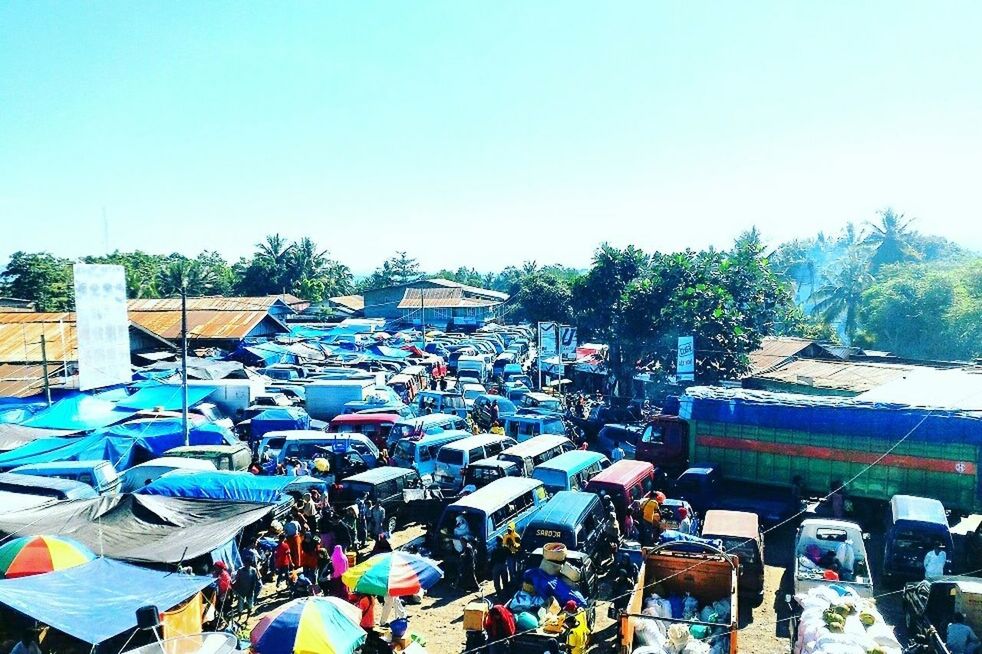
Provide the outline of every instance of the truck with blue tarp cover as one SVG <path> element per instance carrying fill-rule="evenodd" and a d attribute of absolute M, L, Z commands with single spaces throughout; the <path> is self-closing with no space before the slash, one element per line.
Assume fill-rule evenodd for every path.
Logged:
<path fill-rule="evenodd" d="M 648 424 L 642 436 L 644 458 L 660 466 L 682 470 L 694 462 L 719 466 L 728 481 L 783 486 L 791 493 L 825 497 L 835 484 L 849 482 L 845 490 L 854 502 L 868 500 L 883 504 L 899 493 L 936 498 L 952 512 L 967 514 L 982 512 L 982 488 L 978 470 L 982 457 L 982 415 L 976 412 L 871 402 L 853 398 L 809 396 L 716 387 L 691 387 L 681 396 L 668 402 L 663 413 Z"/>

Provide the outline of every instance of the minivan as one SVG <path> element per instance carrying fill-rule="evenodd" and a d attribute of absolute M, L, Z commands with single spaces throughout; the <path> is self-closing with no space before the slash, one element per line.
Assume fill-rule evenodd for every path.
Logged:
<path fill-rule="evenodd" d="M 587 485 L 586 491 L 598 494 L 610 496 L 613 501 L 619 520 L 623 521 L 629 507 L 635 500 L 639 501 L 649 495 L 653 491 L 655 475 L 654 466 L 646 462 L 624 459 L 614 463 L 605 470 L 594 477 Z"/>
<path fill-rule="evenodd" d="M 506 461 L 496 458 L 488 458 L 471 463 L 468 467 L 464 476 L 464 487 L 481 488 L 498 479 L 506 477 L 514 477 L 523 476 L 524 468 L 511 461 Z"/>
<path fill-rule="evenodd" d="M 252 453 L 249 447 L 244 442 L 233 445 L 196 445 L 176 447 L 164 452 L 164 456 L 170 457 L 175 456 L 205 460 L 212 462 L 217 470 L 243 471 L 248 469 L 252 459 Z"/>
<path fill-rule="evenodd" d="M 484 357 L 480 355 L 465 355 L 458 358 L 457 373 L 458 383 L 466 379 L 471 379 L 482 384 L 488 380 L 489 376 L 488 366 Z"/>
<path fill-rule="evenodd" d="M 131 467 L 120 474 L 121 485 L 120 492 L 126 493 L 133 492 L 164 475 L 177 470 L 213 471 L 217 470 L 212 462 L 203 460 L 184 457 L 159 457 Z"/>
<path fill-rule="evenodd" d="M 51 477 L 84 483 L 90 486 L 100 495 L 118 494 L 121 483 L 116 470 L 108 460 L 81 460 L 77 461 L 49 462 L 24 465 L 14 468 L 9 472 L 42 477 Z"/>
<path fill-rule="evenodd" d="M 579 450 L 572 450 L 536 466 L 532 473 L 532 477 L 542 481 L 548 492 L 553 494 L 563 491 L 580 490 L 584 489 L 592 478 L 611 465 L 609 459 L 602 454 L 596 452 Z"/>
<path fill-rule="evenodd" d="M 755 601 L 764 599 L 764 542 L 757 514 L 749 512 L 721 510 L 708 510 L 703 518 L 701 534 L 703 538 L 722 541 L 723 548 L 727 553 L 736 555 L 739 560 L 739 578 L 738 587 L 740 596 L 752 597 Z"/>
<path fill-rule="evenodd" d="M 332 503 L 338 508 L 353 504 L 367 493 L 373 503 L 380 503 L 385 510 L 385 531 L 390 534 L 402 525 L 408 524 L 411 520 L 406 510 L 408 506 L 403 491 L 407 489 L 418 489 L 423 487 L 420 476 L 415 470 L 391 466 L 384 466 L 357 474 L 342 480 L 340 496 L 332 499 Z"/>
<path fill-rule="evenodd" d="M 471 436 L 471 432 L 464 430 L 449 430 L 430 435 L 424 435 L 420 438 L 407 438 L 401 439 L 393 446 L 391 454 L 391 460 L 394 465 L 407 468 L 414 468 L 421 476 L 432 478 L 436 468 L 436 458 L 440 448 L 447 444 L 467 438 Z"/>
<path fill-rule="evenodd" d="M 473 462 L 488 458 L 494 457 L 506 449 L 516 444 L 515 440 L 506 436 L 494 434 L 479 434 L 449 443 L 441 447 L 437 454 L 435 470 L 433 477 L 434 481 L 442 488 L 446 490 L 457 490 L 463 486 L 467 467 Z"/>
<path fill-rule="evenodd" d="M 526 478 L 507 477 L 493 482 L 463 497 L 446 507 L 434 532 L 433 550 L 445 563 L 452 564 L 463 547 L 463 540 L 474 541 L 476 552 L 475 560 L 481 576 L 486 577 L 488 561 L 498 545 L 497 537 L 503 535 L 511 524 L 520 535 L 536 512 L 546 503 L 548 496 L 540 481 Z M 455 528 L 458 516 L 462 516 L 466 531 L 463 535 Z"/>
<path fill-rule="evenodd" d="M 945 547 L 947 552 L 945 574 L 950 574 L 953 555 L 953 542 L 944 507 L 941 502 L 935 499 L 904 495 L 894 495 L 890 501 L 887 516 L 888 527 L 884 540 L 883 574 L 885 579 L 919 580 L 924 578 L 924 560 L 926 553 L 939 543 Z"/>
<path fill-rule="evenodd" d="M 513 462 L 520 466 L 524 476 L 531 476 L 534 468 L 542 463 L 574 449 L 572 442 L 566 437 L 555 435 L 545 435 L 535 437 L 504 450 L 497 458 Z"/>
<path fill-rule="evenodd" d="M 431 435 L 452 430 L 468 430 L 468 424 L 466 419 L 450 414 L 436 414 L 425 415 L 413 418 L 404 418 L 393 425 L 386 440 L 390 452 L 398 441 L 404 438 L 418 438 L 424 435 Z"/>
<path fill-rule="evenodd" d="M 638 445 L 638 441 L 644 429 L 643 425 L 623 424 L 606 424 L 600 430 L 597 437 L 596 446 L 598 450 L 610 456 L 616 444 L 623 450 L 626 458 L 635 460 Z"/>
<path fill-rule="evenodd" d="M 452 414 L 466 419 L 467 408 L 463 398 L 459 393 L 444 391 L 425 390 L 420 392 L 416 397 L 415 403 L 420 415 L 443 414 Z"/>
<path fill-rule="evenodd" d="M 555 396 L 540 392 L 528 392 L 521 397 L 520 406 L 524 408 L 550 411 L 558 413 L 562 413 L 563 409 L 561 401 Z"/>
<path fill-rule="evenodd" d="M 552 497 L 528 523 L 522 535 L 521 549 L 527 554 L 549 543 L 557 542 L 563 544 L 571 551 L 583 552 L 595 560 L 601 560 L 605 557 L 604 544 L 605 532 L 610 522 L 610 516 L 604 508 L 597 495 L 579 491 L 560 491 Z"/>
<path fill-rule="evenodd" d="M 278 453 L 277 463 L 284 463 L 289 459 L 297 459 L 305 461 L 311 461 L 326 452 L 342 453 L 355 452 L 361 456 L 368 467 L 375 467 L 380 452 L 373 442 L 366 436 L 357 433 L 331 434 L 314 430 L 297 430 L 287 433 L 282 450 Z"/>
<path fill-rule="evenodd" d="M 369 414 L 356 413 L 352 414 L 343 414 L 331 420 L 328 430 L 333 433 L 358 433 L 368 436 L 380 449 L 386 446 L 388 438 L 393 426 L 402 419 L 398 414 L 390 413 L 375 413 Z"/>
<path fill-rule="evenodd" d="M 566 436 L 566 428 L 564 419 L 560 416 L 531 413 L 525 414 L 519 413 L 503 418 L 503 425 L 505 434 L 515 439 L 520 443 L 535 437 L 548 434 Z"/>

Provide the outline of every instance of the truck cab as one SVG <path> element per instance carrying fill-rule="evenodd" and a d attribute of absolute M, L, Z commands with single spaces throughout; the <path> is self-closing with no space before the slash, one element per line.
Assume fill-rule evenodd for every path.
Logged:
<path fill-rule="evenodd" d="M 663 469 L 682 472 L 689 464 L 689 434 L 688 424 L 676 416 L 666 415 L 659 415 L 645 426 L 640 436 L 637 440 L 635 455 L 636 459 L 646 461 Z"/>

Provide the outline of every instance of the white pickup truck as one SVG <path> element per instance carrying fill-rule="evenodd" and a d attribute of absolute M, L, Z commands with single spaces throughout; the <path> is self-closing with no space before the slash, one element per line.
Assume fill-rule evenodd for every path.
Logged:
<path fill-rule="evenodd" d="M 873 583 L 870 571 L 870 564 L 865 545 L 864 535 L 859 525 L 849 521 L 817 518 L 804 520 L 798 530 L 795 543 L 794 580 L 794 595 L 804 594 L 813 587 L 824 584 L 836 583 L 853 588 L 862 597 L 873 597 Z"/>

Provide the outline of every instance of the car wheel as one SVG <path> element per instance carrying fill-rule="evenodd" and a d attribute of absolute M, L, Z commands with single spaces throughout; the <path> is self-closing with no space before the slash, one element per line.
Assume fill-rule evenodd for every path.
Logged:
<path fill-rule="evenodd" d="M 398 524 L 398 520 L 396 516 L 393 516 L 388 519 L 387 524 L 387 530 L 390 535 L 396 531 Z"/>

